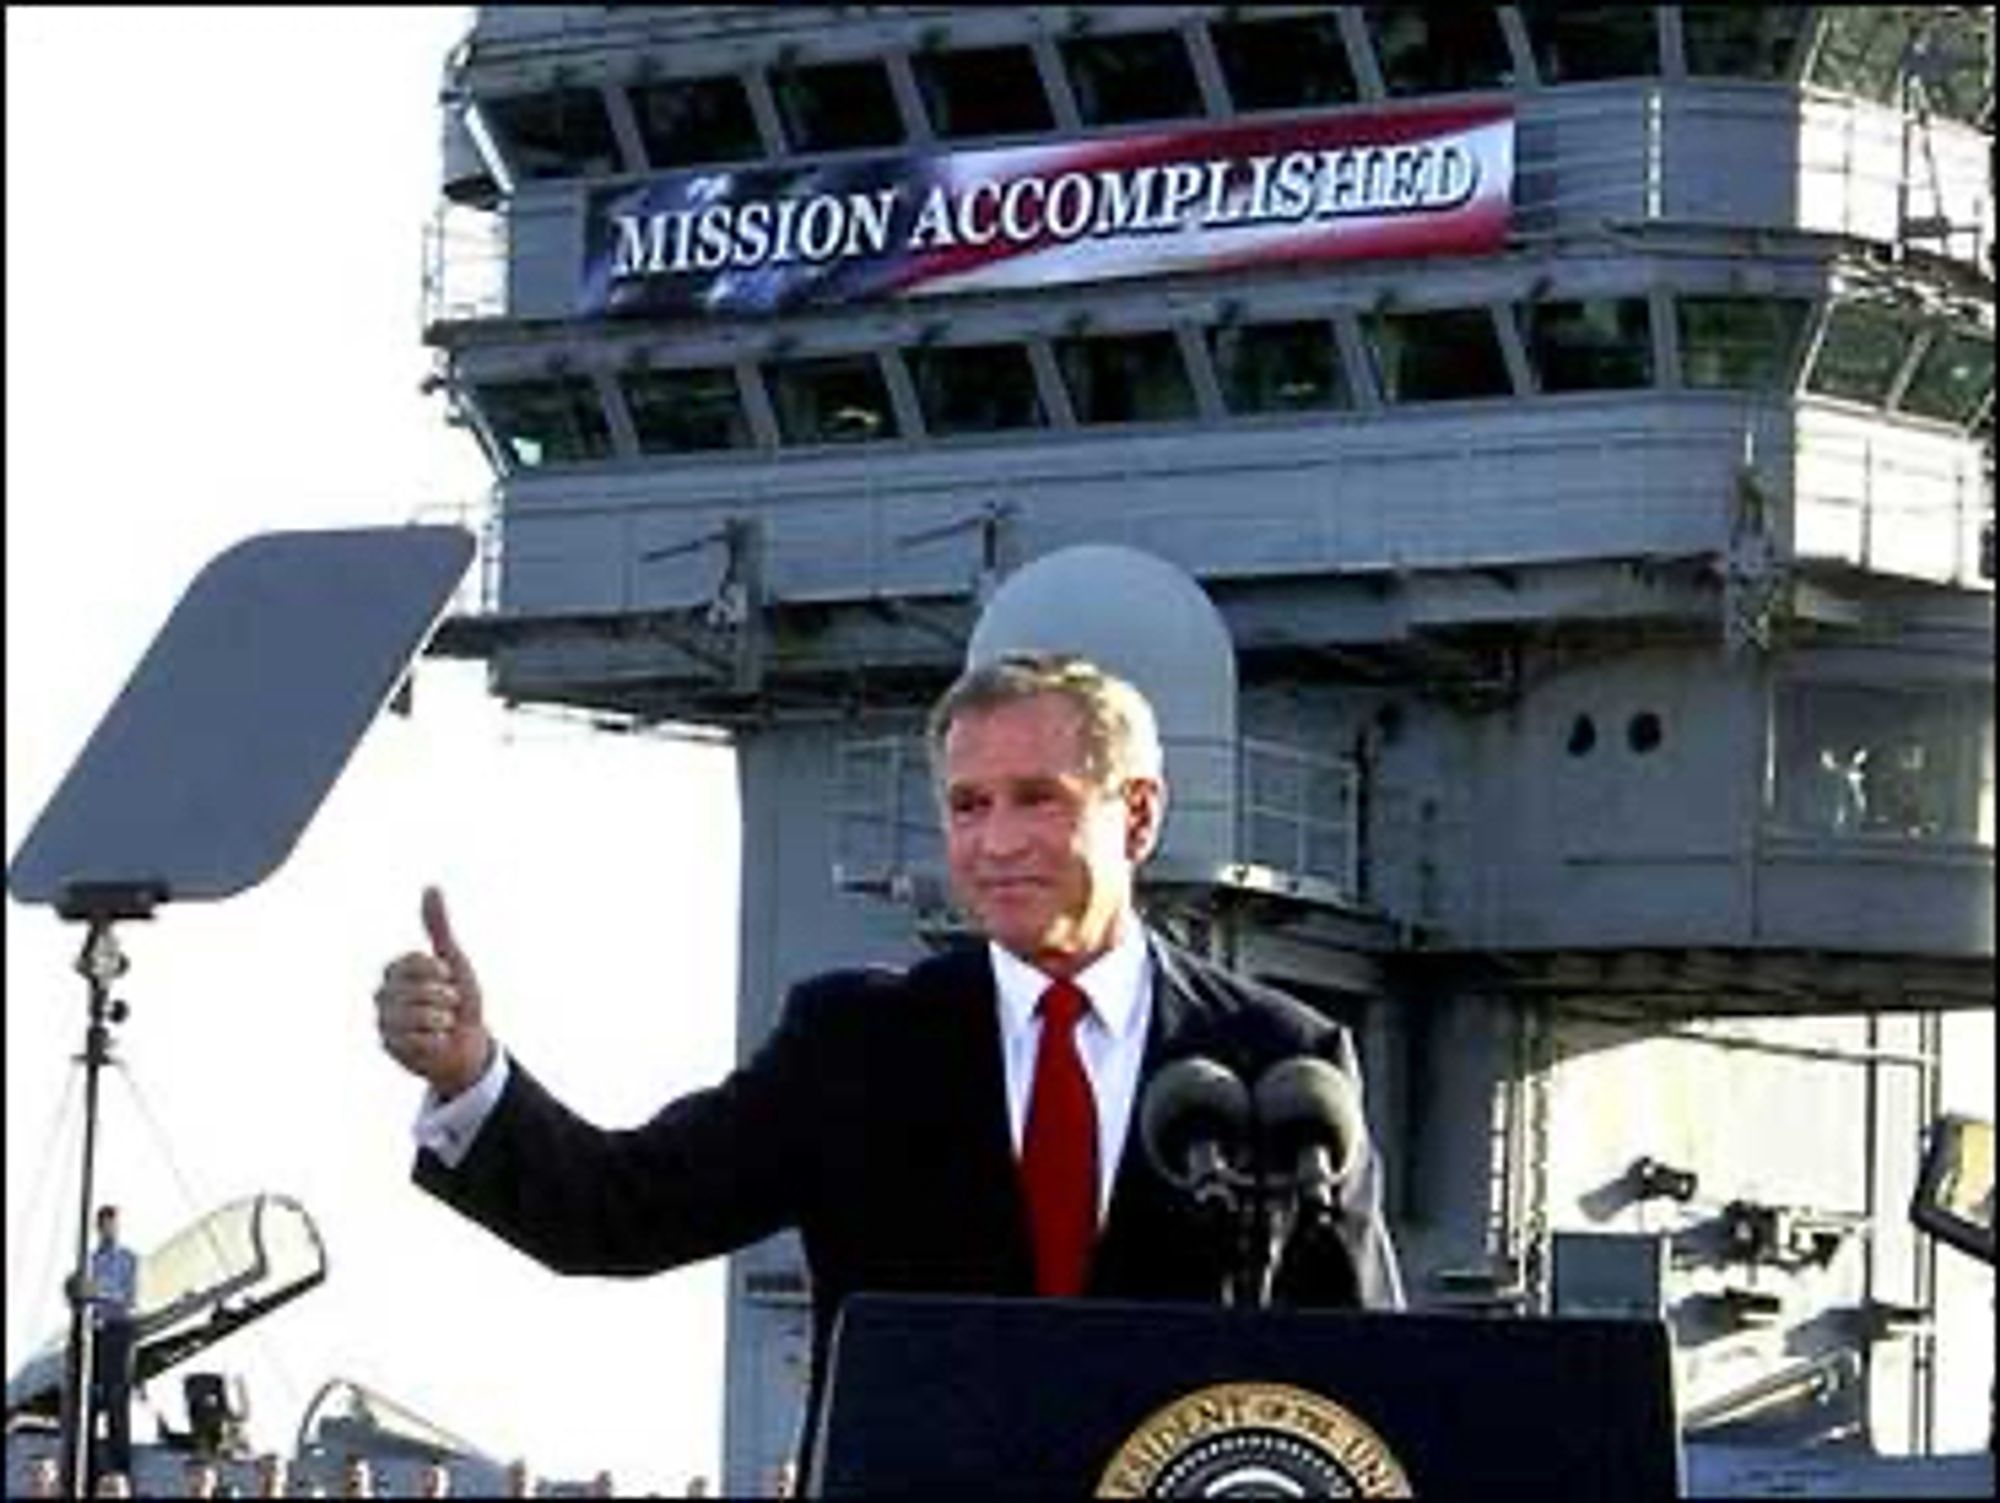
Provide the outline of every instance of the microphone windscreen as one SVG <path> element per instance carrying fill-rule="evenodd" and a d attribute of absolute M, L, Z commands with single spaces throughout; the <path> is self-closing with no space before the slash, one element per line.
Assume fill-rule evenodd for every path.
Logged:
<path fill-rule="evenodd" d="M 1345 1181 L 1358 1167 L 1365 1134 L 1357 1091 L 1350 1079 L 1327 1060 L 1304 1055 L 1281 1060 L 1260 1076 L 1253 1096 L 1257 1119 L 1268 1149 L 1289 1154 L 1312 1144 L 1327 1148 L 1335 1182 Z"/>
<path fill-rule="evenodd" d="M 1192 1145 L 1203 1140 L 1217 1143 L 1226 1157 L 1232 1157 L 1246 1132 L 1251 1113 L 1249 1093 L 1241 1078 L 1222 1064 L 1205 1056 L 1191 1056 L 1171 1063 L 1158 1072 L 1145 1089 L 1140 1108 L 1141 1140 L 1154 1167 L 1173 1183 L 1186 1184 L 1191 1177 L 1188 1160 Z"/>

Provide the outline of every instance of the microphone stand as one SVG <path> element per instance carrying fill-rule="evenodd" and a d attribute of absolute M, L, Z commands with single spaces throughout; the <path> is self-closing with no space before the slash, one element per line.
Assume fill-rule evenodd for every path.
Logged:
<path fill-rule="evenodd" d="M 1296 1200 L 1288 1193 L 1272 1193 L 1272 1187 L 1267 1187 L 1267 1193 L 1260 1198 L 1259 1217 L 1261 1235 L 1257 1247 L 1258 1257 L 1253 1273 L 1256 1281 L 1254 1295 L 1256 1309 L 1272 1308 L 1276 1275 L 1296 1224 Z"/>
<path fill-rule="evenodd" d="M 1231 1253 L 1219 1287 L 1220 1304 L 1228 1309 L 1254 1300 L 1254 1276 L 1249 1273 L 1258 1231 L 1258 1199 L 1254 1193 L 1246 1199 L 1243 1190 L 1256 1191 L 1255 1178 L 1239 1170 L 1218 1155 L 1187 1189 L 1212 1234 L 1226 1236 Z"/>
<path fill-rule="evenodd" d="M 1290 1244 L 1302 1225 L 1300 1188 L 1295 1175 L 1263 1175 L 1258 1182 L 1251 1241 L 1251 1258 L 1245 1270 L 1253 1308 L 1272 1309 L 1278 1273 Z"/>
<path fill-rule="evenodd" d="M 1256 1202 L 1246 1241 L 1248 1253 L 1243 1269 L 1253 1308 L 1272 1309 L 1278 1272 L 1296 1240 L 1330 1226 L 1333 1213 L 1317 1198 L 1305 1194 L 1312 1177 L 1302 1172 L 1264 1174 L 1256 1182 Z"/>

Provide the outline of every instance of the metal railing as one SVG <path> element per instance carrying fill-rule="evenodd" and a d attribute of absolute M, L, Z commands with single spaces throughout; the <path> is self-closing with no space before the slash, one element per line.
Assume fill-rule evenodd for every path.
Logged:
<path fill-rule="evenodd" d="M 447 202 L 440 204 L 423 228 L 423 272 L 421 316 L 426 329 L 442 323 L 502 318 L 509 312 L 507 214 L 483 212 Z"/>
<path fill-rule="evenodd" d="M 836 887 L 907 899 L 919 882 L 942 883 L 944 851 L 924 744 L 919 737 L 893 735 L 850 739 L 837 748 L 833 874 Z"/>
<path fill-rule="evenodd" d="M 413 510 L 409 519 L 412 524 L 453 524 L 473 532 L 475 540 L 474 565 L 460 581 L 448 605 L 448 614 L 455 616 L 483 616 L 498 613 L 504 534 L 496 497 L 491 490 L 477 500 L 444 501 L 422 504 Z"/>
<path fill-rule="evenodd" d="M 1234 843 L 1221 865 L 1254 868 L 1353 900 L 1359 899 L 1359 769 L 1349 760 L 1268 739 L 1245 738 L 1237 749 Z M 838 887 L 911 901 L 943 893 L 945 861 L 925 747 L 917 736 L 885 736 L 850 739 L 837 750 L 833 876 Z"/>
<path fill-rule="evenodd" d="M 1296 746 L 1270 740 L 1245 738 L 1238 749 L 1237 861 L 1329 884 L 1349 900 L 1359 896 L 1358 769 L 1347 759 L 1310 752 Z"/>
<path fill-rule="evenodd" d="M 1659 221 L 1832 233 L 1897 244 L 1917 219 L 1942 221 L 1931 233 L 1949 255 L 1982 266 L 1994 241 L 1994 207 L 1983 143 L 1971 132 L 1852 96 L 1690 85 L 1656 85 L 1640 90 L 1553 96 L 1524 110 L 1518 128 L 1513 240 L 1524 244 L 1586 234 L 1605 227 Z M 1779 139 L 1791 142 L 1792 170 L 1762 184 L 1729 174 L 1730 152 L 1749 164 L 1778 160 L 1772 148 Z"/>
<path fill-rule="evenodd" d="M 1981 571 L 1982 529 L 1991 515 L 1992 493 L 1976 467 L 1977 457 L 1951 441 L 1897 431 L 1878 432 L 1846 420 L 1844 414 L 1826 411 L 1810 400 L 1801 407 L 1793 482 L 1791 551 L 1797 558 L 1837 560 L 1859 567 L 1977 588 L 1991 588 Z"/>

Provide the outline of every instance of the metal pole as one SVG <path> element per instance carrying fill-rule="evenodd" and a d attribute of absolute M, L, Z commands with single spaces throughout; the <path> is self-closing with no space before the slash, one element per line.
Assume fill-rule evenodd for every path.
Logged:
<path fill-rule="evenodd" d="M 63 1490 L 72 1499 L 89 1496 L 91 1452 L 96 1428 L 91 1379 L 95 1343 L 87 1296 L 93 1204 L 100 1070 L 110 1057 L 110 1025 L 123 1019 L 126 1008 L 109 997 L 110 983 L 125 972 L 129 965 L 112 932 L 110 916 L 93 916 L 76 968 L 86 979 L 89 993 L 89 1018 L 82 1061 L 85 1065 L 85 1099 L 81 1181 L 74 1267 L 69 1286 L 71 1316 L 62 1422 Z"/>

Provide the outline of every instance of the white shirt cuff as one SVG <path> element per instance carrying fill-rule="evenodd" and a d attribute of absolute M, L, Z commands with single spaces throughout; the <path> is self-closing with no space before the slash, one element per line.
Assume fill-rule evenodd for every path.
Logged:
<path fill-rule="evenodd" d="M 428 1090 L 413 1128 L 419 1146 L 429 1150 L 449 1168 L 456 1169 L 470 1150 L 481 1128 L 496 1106 L 509 1078 L 510 1068 L 506 1051 L 496 1043 L 492 1060 L 479 1081 L 449 1101 L 440 1101 L 434 1088 Z"/>

